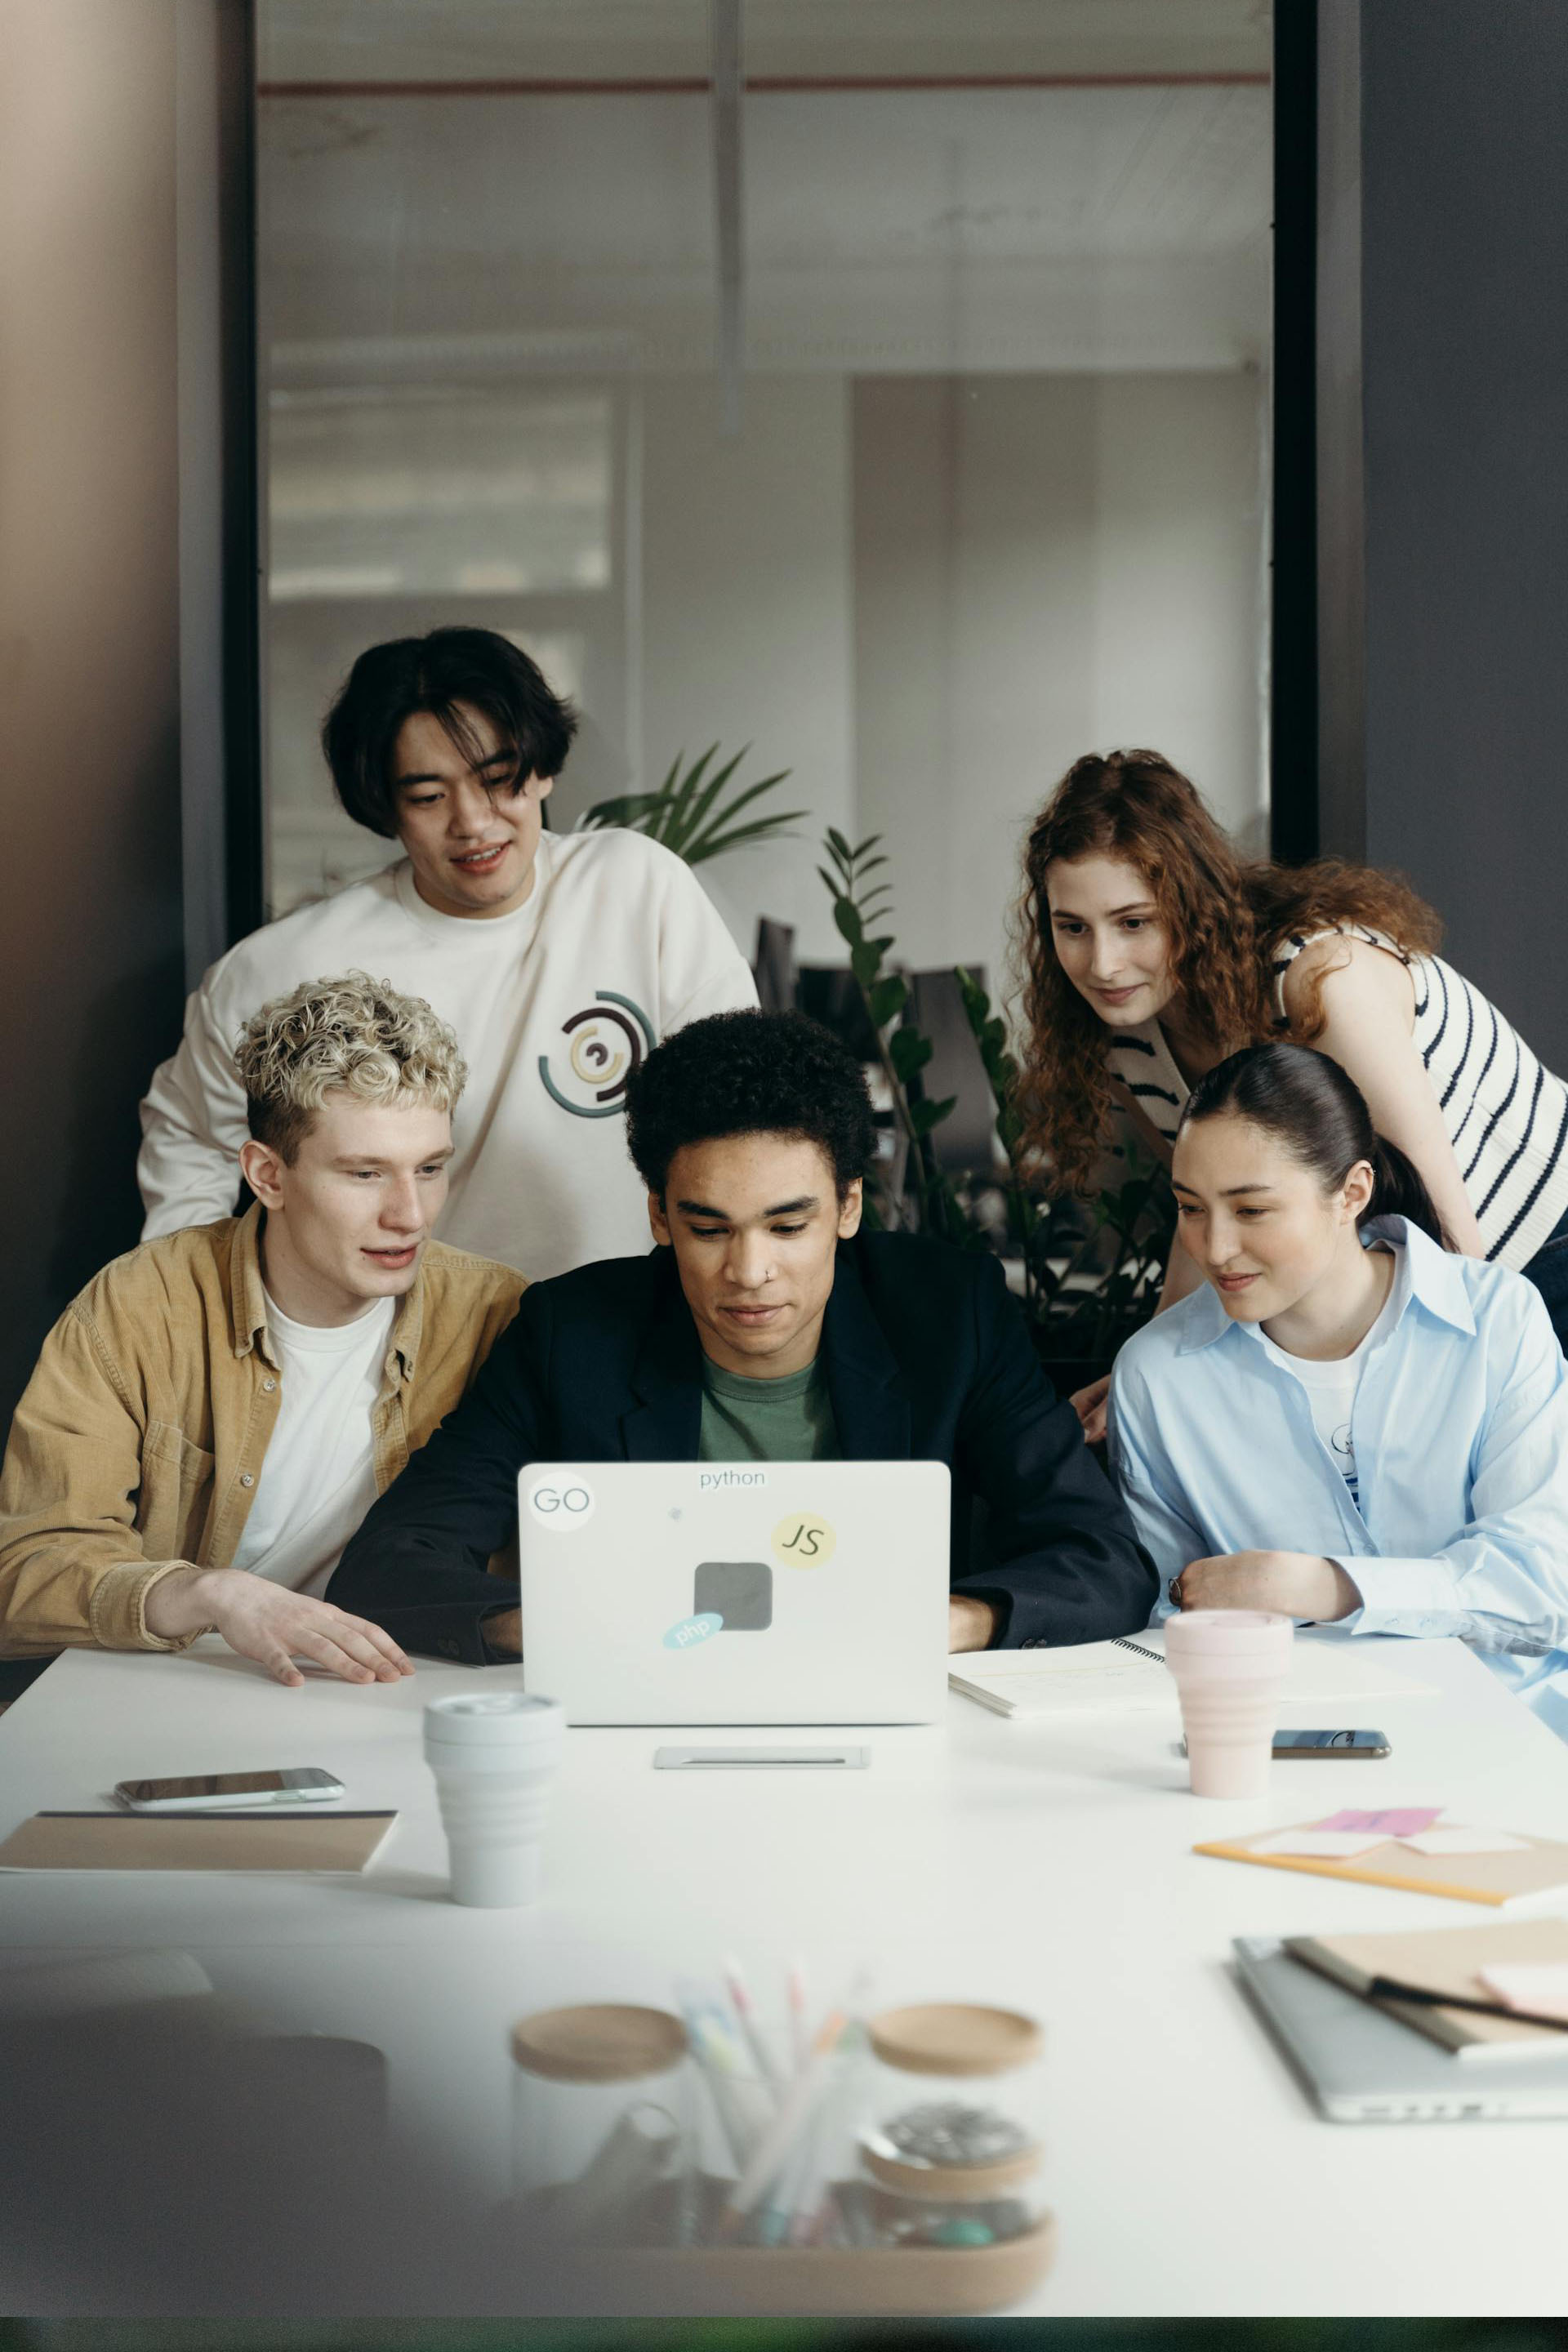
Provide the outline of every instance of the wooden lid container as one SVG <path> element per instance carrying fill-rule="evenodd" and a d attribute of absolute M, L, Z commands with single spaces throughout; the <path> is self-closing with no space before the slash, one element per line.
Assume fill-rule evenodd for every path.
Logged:
<path fill-rule="evenodd" d="M 967 2078 L 1000 2075 L 1034 2064 L 1043 2053 L 1043 2033 L 1037 2022 L 1019 2012 L 973 2004 L 939 2003 L 910 2006 L 884 2011 L 869 2021 L 868 2035 L 872 2050 L 880 2062 L 901 2072 L 931 2076 Z"/>
<path fill-rule="evenodd" d="M 932 2089 L 916 2106 L 955 2115 L 989 2108 L 993 2083 L 1008 2113 L 1013 2145 L 963 2161 L 911 2153 L 891 2136 L 894 2127 L 883 2122 L 860 2134 L 860 2159 L 872 2179 L 889 2189 L 921 2199 L 974 2200 L 1017 2193 L 1037 2170 L 1041 2156 L 1037 2115 L 1038 2078 L 1034 2073 L 1043 2051 L 1043 2033 L 1035 2020 L 1014 2011 L 966 2003 L 931 2003 L 882 2011 L 867 2027 L 870 2047 L 879 2064 L 900 2077 L 924 2077 Z M 952 2084 L 958 2097 L 943 2100 L 938 2084 Z M 878 2098 L 887 2100 L 890 2086 L 883 2082 Z"/>
<path fill-rule="evenodd" d="M 518 2022 L 511 2034 L 511 2053 L 518 2067 L 533 2075 L 560 2083 L 603 2084 L 632 2081 L 667 2072 L 684 2056 L 689 2047 L 685 2026 L 672 2013 L 649 2007 L 605 2003 L 563 2007 L 533 2014 Z"/>

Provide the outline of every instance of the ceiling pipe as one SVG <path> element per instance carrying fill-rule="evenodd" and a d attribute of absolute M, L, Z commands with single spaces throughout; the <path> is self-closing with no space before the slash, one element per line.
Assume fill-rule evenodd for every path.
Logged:
<path fill-rule="evenodd" d="M 742 430 L 744 334 L 742 112 L 745 87 L 742 51 L 742 0 L 710 0 L 711 71 L 710 113 L 717 252 L 717 305 L 715 362 L 719 397 L 719 430 L 726 437 L 737 437 Z"/>

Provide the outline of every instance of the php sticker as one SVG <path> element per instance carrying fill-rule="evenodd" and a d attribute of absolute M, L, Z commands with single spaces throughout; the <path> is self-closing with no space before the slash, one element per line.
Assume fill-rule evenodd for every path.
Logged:
<path fill-rule="evenodd" d="M 806 1511 L 793 1513 L 779 1522 L 773 1533 L 772 1547 L 774 1557 L 784 1568 L 814 1568 L 822 1566 L 833 1556 L 837 1539 L 830 1524 L 818 1513 Z"/>
<path fill-rule="evenodd" d="M 593 1516 L 596 1502 L 591 1488 L 580 1479 L 552 1475 L 537 1480 L 528 1492 L 528 1507 L 535 1522 L 557 1533 L 570 1532 L 584 1525 Z"/>
<path fill-rule="evenodd" d="M 724 1620 L 720 1613 L 710 1611 L 697 1613 L 679 1622 L 668 1630 L 663 1638 L 663 1646 L 678 1652 L 700 1645 L 722 1629 Z"/>

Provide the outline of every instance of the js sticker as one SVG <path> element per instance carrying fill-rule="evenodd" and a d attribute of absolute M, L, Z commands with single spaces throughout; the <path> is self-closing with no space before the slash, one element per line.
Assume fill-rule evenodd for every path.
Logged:
<path fill-rule="evenodd" d="M 816 1568 L 826 1563 L 836 1550 L 836 1532 L 821 1515 L 810 1512 L 796 1512 L 780 1521 L 772 1536 L 772 1547 L 774 1557 L 784 1567 Z"/>
<path fill-rule="evenodd" d="M 537 1523 L 555 1532 L 569 1532 L 585 1524 L 595 1512 L 595 1498 L 591 1489 L 580 1480 L 552 1475 L 537 1481 L 528 1492 L 529 1511 Z"/>

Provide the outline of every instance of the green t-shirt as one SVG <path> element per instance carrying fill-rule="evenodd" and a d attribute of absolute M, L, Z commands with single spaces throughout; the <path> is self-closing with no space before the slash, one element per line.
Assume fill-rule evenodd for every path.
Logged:
<path fill-rule="evenodd" d="M 752 1379 L 732 1374 L 704 1359 L 704 1383 L 698 1458 L 705 1462 L 807 1461 L 841 1459 L 828 1385 L 819 1360 L 797 1373 L 773 1379 Z"/>

